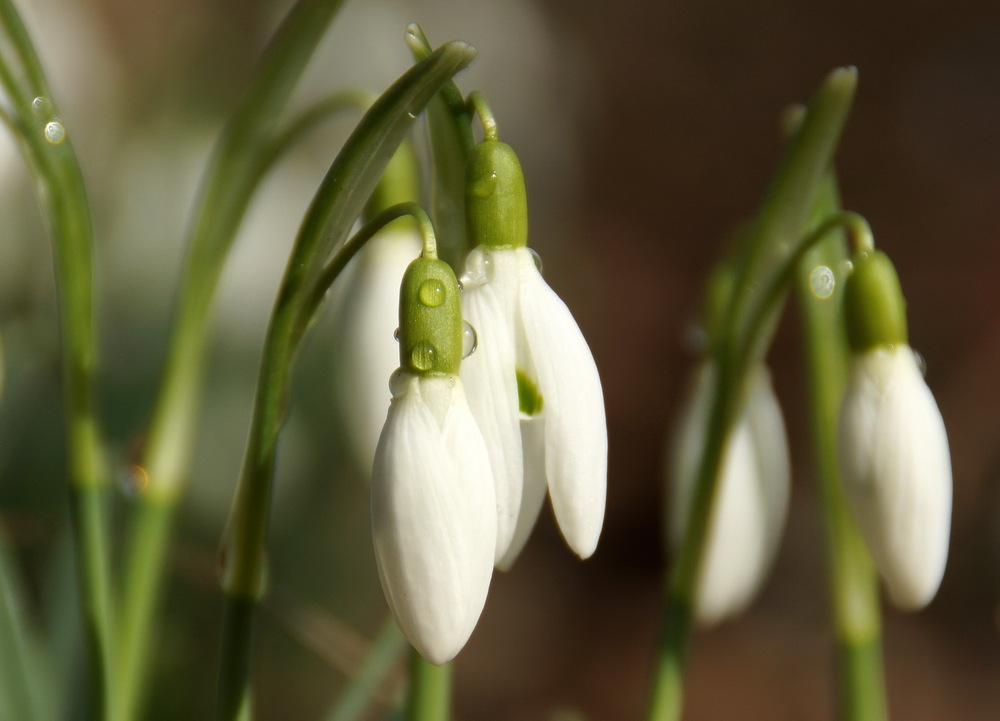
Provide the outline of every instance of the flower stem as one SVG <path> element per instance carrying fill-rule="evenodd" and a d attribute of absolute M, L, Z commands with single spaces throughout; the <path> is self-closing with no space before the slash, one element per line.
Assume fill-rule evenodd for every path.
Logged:
<path fill-rule="evenodd" d="M 842 68 L 831 73 L 809 108 L 798 132 L 792 141 L 753 228 L 737 269 L 736 282 L 720 325 L 720 336 L 713 345 L 712 356 L 719 373 L 710 404 L 703 452 L 687 530 L 668 580 L 664 622 L 647 721 L 677 721 L 682 715 L 684 672 L 693 623 L 692 615 L 701 559 L 704 551 L 725 440 L 743 397 L 747 369 L 766 352 L 774 324 L 758 320 L 777 311 L 769 311 L 774 299 L 761 293 L 760 288 L 770 289 L 780 279 L 804 242 L 803 237 L 818 190 L 829 168 L 853 95 L 856 79 L 855 70 Z"/>
<path fill-rule="evenodd" d="M 188 239 L 189 249 L 164 372 L 142 463 L 149 485 L 139 497 L 130 525 L 119 643 L 122 679 L 116 686 L 115 702 L 124 719 L 132 719 L 141 705 L 161 588 L 167 566 L 167 548 L 175 508 L 185 484 L 189 467 L 204 372 L 211 305 L 222 268 L 251 198 L 266 171 L 298 135 L 328 113 L 354 99 L 335 99 L 309 110 L 281 136 L 274 130 L 295 84 L 323 34 L 341 6 L 342 0 L 299 0 L 289 12 L 265 52 L 250 90 L 219 138 L 205 176 Z"/>
<path fill-rule="evenodd" d="M 53 241 L 62 352 L 62 372 L 67 431 L 71 509 L 82 606 L 92 664 L 93 718 L 113 718 L 109 700 L 114 683 L 114 655 L 107 503 L 107 478 L 102 441 L 94 408 L 96 352 L 96 336 L 93 302 L 93 227 L 83 176 L 67 130 L 57 118 L 57 112 L 33 44 L 11 0 L 1 0 L 0 24 L 11 43 L 21 68 L 16 70 L 0 54 L 0 80 L 12 105 L 7 117 L 38 181 L 39 196 Z"/>
<path fill-rule="evenodd" d="M 469 94 L 468 99 L 469 107 L 473 109 L 479 117 L 483 128 L 484 140 L 491 140 L 495 141 L 499 139 L 496 121 L 491 109 L 489 106 L 484 93 L 478 89 Z"/>
<path fill-rule="evenodd" d="M 448 663 L 441 666 L 436 666 L 428 661 L 414 649 L 411 654 L 410 675 L 410 684 L 406 717 L 407 721 L 448 721 L 450 717 L 450 708 L 452 669 L 452 664 Z"/>
<path fill-rule="evenodd" d="M 884 721 L 887 716 L 880 643 L 880 619 L 876 576 L 868 553 L 843 498 L 836 450 L 840 403 L 846 386 L 848 350 L 842 319 L 843 281 L 846 275 L 847 250 L 841 237 L 831 236 L 806 254 L 799 266 L 797 285 L 804 327 L 804 349 L 806 354 L 815 468 L 823 502 L 830 581 L 832 621 L 836 637 L 836 662 L 839 714 L 841 721 Z M 820 218 L 835 212 L 838 204 L 835 182 L 831 175 L 824 183 L 817 205 L 816 216 Z M 833 294 L 818 298 L 812 286 L 812 272 L 821 265 L 835 272 Z"/>
<path fill-rule="evenodd" d="M 444 83 L 472 60 L 475 51 L 465 43 L 448 43 L 412 68 L 380 97 L 363 118 L 335 160 L 315 196 L 299 232 L 281 284 L 267 332 L 246 453 L 223 544 L 223 588 L 225 596 L 225 628 L 222 641 L 217 712 L 218 721 L 231 721 L 249 713 L 251 635 L 257 603 L 265 589 L 267 529 L 279 431 L 284 420 L 292 362 L 313 315 L 304 311 L 318 309 L 316 290 L 325 282 L 333 283 L 349 256 L 342 251 L 350 229 L 363 210 L 382 173 L 418 114 Z M 361 247 L 354 244 L 351 253 Z"/>

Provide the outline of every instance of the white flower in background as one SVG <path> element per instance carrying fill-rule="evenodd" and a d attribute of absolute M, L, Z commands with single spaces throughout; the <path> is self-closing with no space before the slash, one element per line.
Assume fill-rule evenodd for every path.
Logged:
<path fill-rule="evenodd" d="M 715 504 L 710 518 L 696 593 L 695 616 L 700 623 L 712 625 L 741 612 L 752 602 L 773 564 L 787 514 L 790 485 L 790 465 L 784 421 L 767 370 L 762 364 L 750 371 L 748 398 L 723 446 Z M 686 532 L 705 440 L 711 390 L 715 379 L 714 367 L 707 363 L 700 368 L 675 433 L 668 465 L 670 481 L 668 527 L 670 546 L 679 548 Z"/>
<path fill-rule="evenodd" d="M 373 463 L 371 507 L 374 546 L 380 580 L 390 609 L 410 643 L 431 662 L 439 665 L 452 659 L 466 643 L 482 611 L 491 579 L 496 535 L 495 497 L 488 455 L 481 435 L 467 403 L 459 377 L 418 377 L 401 369 L 393 379 L 393 398 Z"/>
<path fill-rule="evenodd" d="M 607 431 L 600 378 L 588 345 L 566 306 L 541 278 L 534 255 L 526 248 L 496 250 L 480 247 L 469 253 L 464 281 L 463 308 L 466 318 L 478 330 L 479 350 L 462 364 L 462 376 L 469 390 L 470 404 L 487 441 L 498 490 L 497 502 L 499 514 L 497 561 L 502 569 L 510 566 L 529 535 L 548 490 L 560 529 L 571 549 L 584 559 L 593 554 L 602 528 L 605 504 L 607 465 Z"/>
<path fill-rule="evenodd" d="M 849 339 L 854 350 L 846 392 L 841 411 L 838 444 L 840 468 L 846 498 L 894 605 L 903 610 L 917 610 L 931 601 L 942 580 L 948 552 L 952 498 L 952 471 L 944 422 L 907 339 L 904 302 L 895 269 L 885 254 L 875 251 L 854 257 L 854 269 L 845 286 L 845 309 Z"/>
<path fill-rule="evenodd" d="M 360 468 L 370 469 L 389 403 L 390 395 L 386 380 L 399 365 L 399 348 L 393 334 L 398 324 L 400 280 L 409 263 L 420 253 L 421 239 L 415 229 L 397 230 L 390 227 L 369 241 L 347 268 L 349 276 L 338 294 L 334 317 L 338 326 L 336 332 L 337 369 L 334 388 L 340 407 L 345 440 Z"/>

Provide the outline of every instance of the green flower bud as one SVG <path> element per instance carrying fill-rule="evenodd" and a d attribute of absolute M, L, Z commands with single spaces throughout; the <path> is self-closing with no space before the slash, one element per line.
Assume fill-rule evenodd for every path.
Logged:
<path fill-rule="evenodd" d="M 400 367 L 418 376 L 447 375 L 458 375 L 463 352 L 463 328 L 458 283 L 453 271 L 447 263 L 439 259 L 421 257 L 413 261 L 404 274 L 400 290 L 399 331 Z"/>
<path fill-rule="evenodd" d="M 880 346 L 893 346 L 907 344 L 908 336 L 905 312 L 905 302 L 896 270 L 886 254 L 879 251 L 857 252 L 852 259 L 853 271 L 846 280 L 844 294 L 845 321 L 849 343 L 853 351 L 862 352 Z"/>
<path fill-rule="evenodd" d="M 521 248 L 527 246 L 527 204 L 524 177 L 518 158 L 511 147 L 499 141 L 487 139 L 473 148 L 467 164 L 466 179 L 466 213 L 470 242 L 475 246 L 481 245 L 495 249 Z"/>

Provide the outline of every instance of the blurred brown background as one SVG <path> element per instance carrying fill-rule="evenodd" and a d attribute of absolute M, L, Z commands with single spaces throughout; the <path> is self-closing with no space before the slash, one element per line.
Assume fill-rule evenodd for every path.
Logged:
<path fill-rule="evenodd" d="M 302 98 L 361 83 L 380 89 L 407 67 L 403 26 L 418 20 L 434 42 L 459 36 L 479 47 L 480 57 L 458 84 L 487 91 L 504 136 L 522 155 L 532 200 L 533 244 L 545 260 L 546 277 L 575 313 L 602 371 L 609 420 L 610 466 L 607 524 L 596 556 L 581 564 L 566 550 L 547 511 L 513 572 L 496 575 L 484 616 L 455 669 L 455 717 L 460 721 L 622 720 L 642 718 L 662 609 L 661 478 L 663 446 L 693 358 L 685 344 L 699 303 L 701 283 L 728 230 L 755 212 L 780 153 L 778 118 L 789 102 L 806 102 L 830 68 L 851 63 L 860 69 L 859 92 L 836 160 L 845 206 L 867 215 L 879 245 L 894 258 L 907 295 L 913 344 L 923 355 L 950 434 L 955 475 L 954 527 L 949 565 L 938 598 L 919 615 L 885 614 L 885 651 L 891 715 L 909 721 L 1000 717 L 1000 640 L 998 632 L 1000 513 L 1000 325 L 993 311 L 1000 245 L 1000 5 L 992 2 L 864 2 L 584 0 L 430 1 L 350 0 L 303 86 Z M 101 257 L 104 399 L 111 439 L 124 461 L 148 414 L 160 367 L 187 210 L 210 144 L 245 84 L 261 46 L 287 4 L 259 1 L 29 0 L 26 4 L 95 199 Z M 272 592 L 259 634 L 260 719 L 320 718 L 344 682 L 356 640 L 374 635 L 385 617 L 368 538 L 366 490 L 358 472 L 347 473 L 328 402 L 330 345 L 320 326 L 298 369 L 296 405 L 284 443 L 273 535 Z M 201 450 L 178 532 L 151 720 L 206 715 L 211 706 L 220 603 L 214 580 L 214 551 L 239 465 L 263 325 L 296 224 L 347 124 L 296 156 L 267 184 L 224 281 Z M 770 358 L 791 435 L 794 470 L 792 509 L 776 569 L 749 613 L 695 639 L 689 670 L 688 720 L 832 720 L 832 663 L 820 518 L 809 460 L 797 316 L 790 306 Z M 8 213 L 0 323 L 9 355 L 0 503 L 43 611 L 65 530 L 50 275 L 45 239 L 17 158 L 6 164 L 1 203 Z"/>

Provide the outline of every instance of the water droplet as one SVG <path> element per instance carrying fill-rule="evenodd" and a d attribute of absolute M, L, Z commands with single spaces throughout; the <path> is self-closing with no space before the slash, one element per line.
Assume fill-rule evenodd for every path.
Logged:
<path fill-rule="evenodd" d="M 418 290 L 418 296 L 419 300 L 424 306 L 431 307 L 436 307 L 440 306 L 444 303 L 447 294 L 444 285 L 440 279 L 428 279 L 421 284 Z"/>
<path fill-rule="evenodd" d="M 430 343 L 423 341 L 414 345 L 411 351 L 410 356 L 412 366 L 419 370 L 428 370 L 432 368 L 434 364 L 436 354 L 436 350 Z"/>
<path fill-rule="evenodd" d="M 45 138 L 50 144 L 57 145 L 64 141 L 66 133 L 64 126 L 58 121 L 51 121 L 44 126 L 44 134 Z"/>
<path fill-rule="evenodd" d="M 466 259 L 465 272 L 463 276 L 463 280 L 465 284 L 469 284 L 474 287 L 484 285 L 489 281 L 492 274 L 492 263 L 490 257 L 480 246 L 470 251 Z"/>
<path fill-rule="evenodd" d="M 820 299 L 826 299 L 832 296 L 836 283 L 834 273 L 830 267 L 823 265 L 818 265 L 811 272 L 809 281 L 811 290 L 814 296 Z"/>
<path fill-rule="evenodd" d="M 39 117 L 42 118 L 48 117 L 52 111 L 52 106 L 50 101 L 44 97 L 40 96 L 35 98 L 34 98 L 31 104 L 33 112 Z"/>
<path fill-rule="evenodd" d="M 410 110 L 408 110 L 407 113 L 408 118 L 412 120 L 417 118 L 417 114 Z"/>
<path fill-rule="evenodd" d="M 402 368 L 397 368 L 390 376 L 388 384 L 391 396 L 394 399 L 401 397 L 405 392 L 408 386 L 409 381 L 412 377 L 407 371 Z"/>
<path fill-rule="evenodd" d="M 475 197 L 484 198 L 488 198 L 495 192 L 497 175 L 494 171 L 487 176 L 482 176 L 473 181 L 469 188 L 469 193 Z"/>
<path fill-rule="evenodd" d="M 926 376 L 927 370 L 927 365 L 926 360 L 920 352 L 913 350 L 914 359 L 919 370 L 922 376 Z"/>
<path fill-rule="evenodd" d="M 136 498 L 142 495 L 149 485 L 149 479 L 148 474 L 145 468 L 138 464 L 132 464 L 121 474 L 120 483 L 122 489 L 127 496 L 131 498 Z"/>
<path fill-rule="evenodd" d="M 393 336 L 394 340 L 398 343 L 400 340 L 400 334 L 401 332 L 399 327 L 397 327 L 393 332 Z"/>
<path fill-rule="evenodd" d="M 462 293 L 464 290 L 464 284 L 463 282 L 460 278 L 457 282 L 457 285 L 459 293 Z"/>
<path fill-rule="evenodd" d="M 532 257 L 534 264 L 540 275 L 543 274 L 543 265 L 542 260 L 539 254 L 533 249 L 529 247 L 527 249 L 529 253 Z"/>
<path fill-rule="evenodd" d="M 462 360 L 466 359 L 475 352 L 478 346 L 478 335 L 476 330 L 468 321 L 463 321 L 463 341 Z"/>
<path fill-rule="evenodd" d="M 853 262 L 849 260 L 844 261 L 844 266 L 845 272 L 846 274 L 850 274 L 853 270 L 854 266 L 853 267 Z"/>

